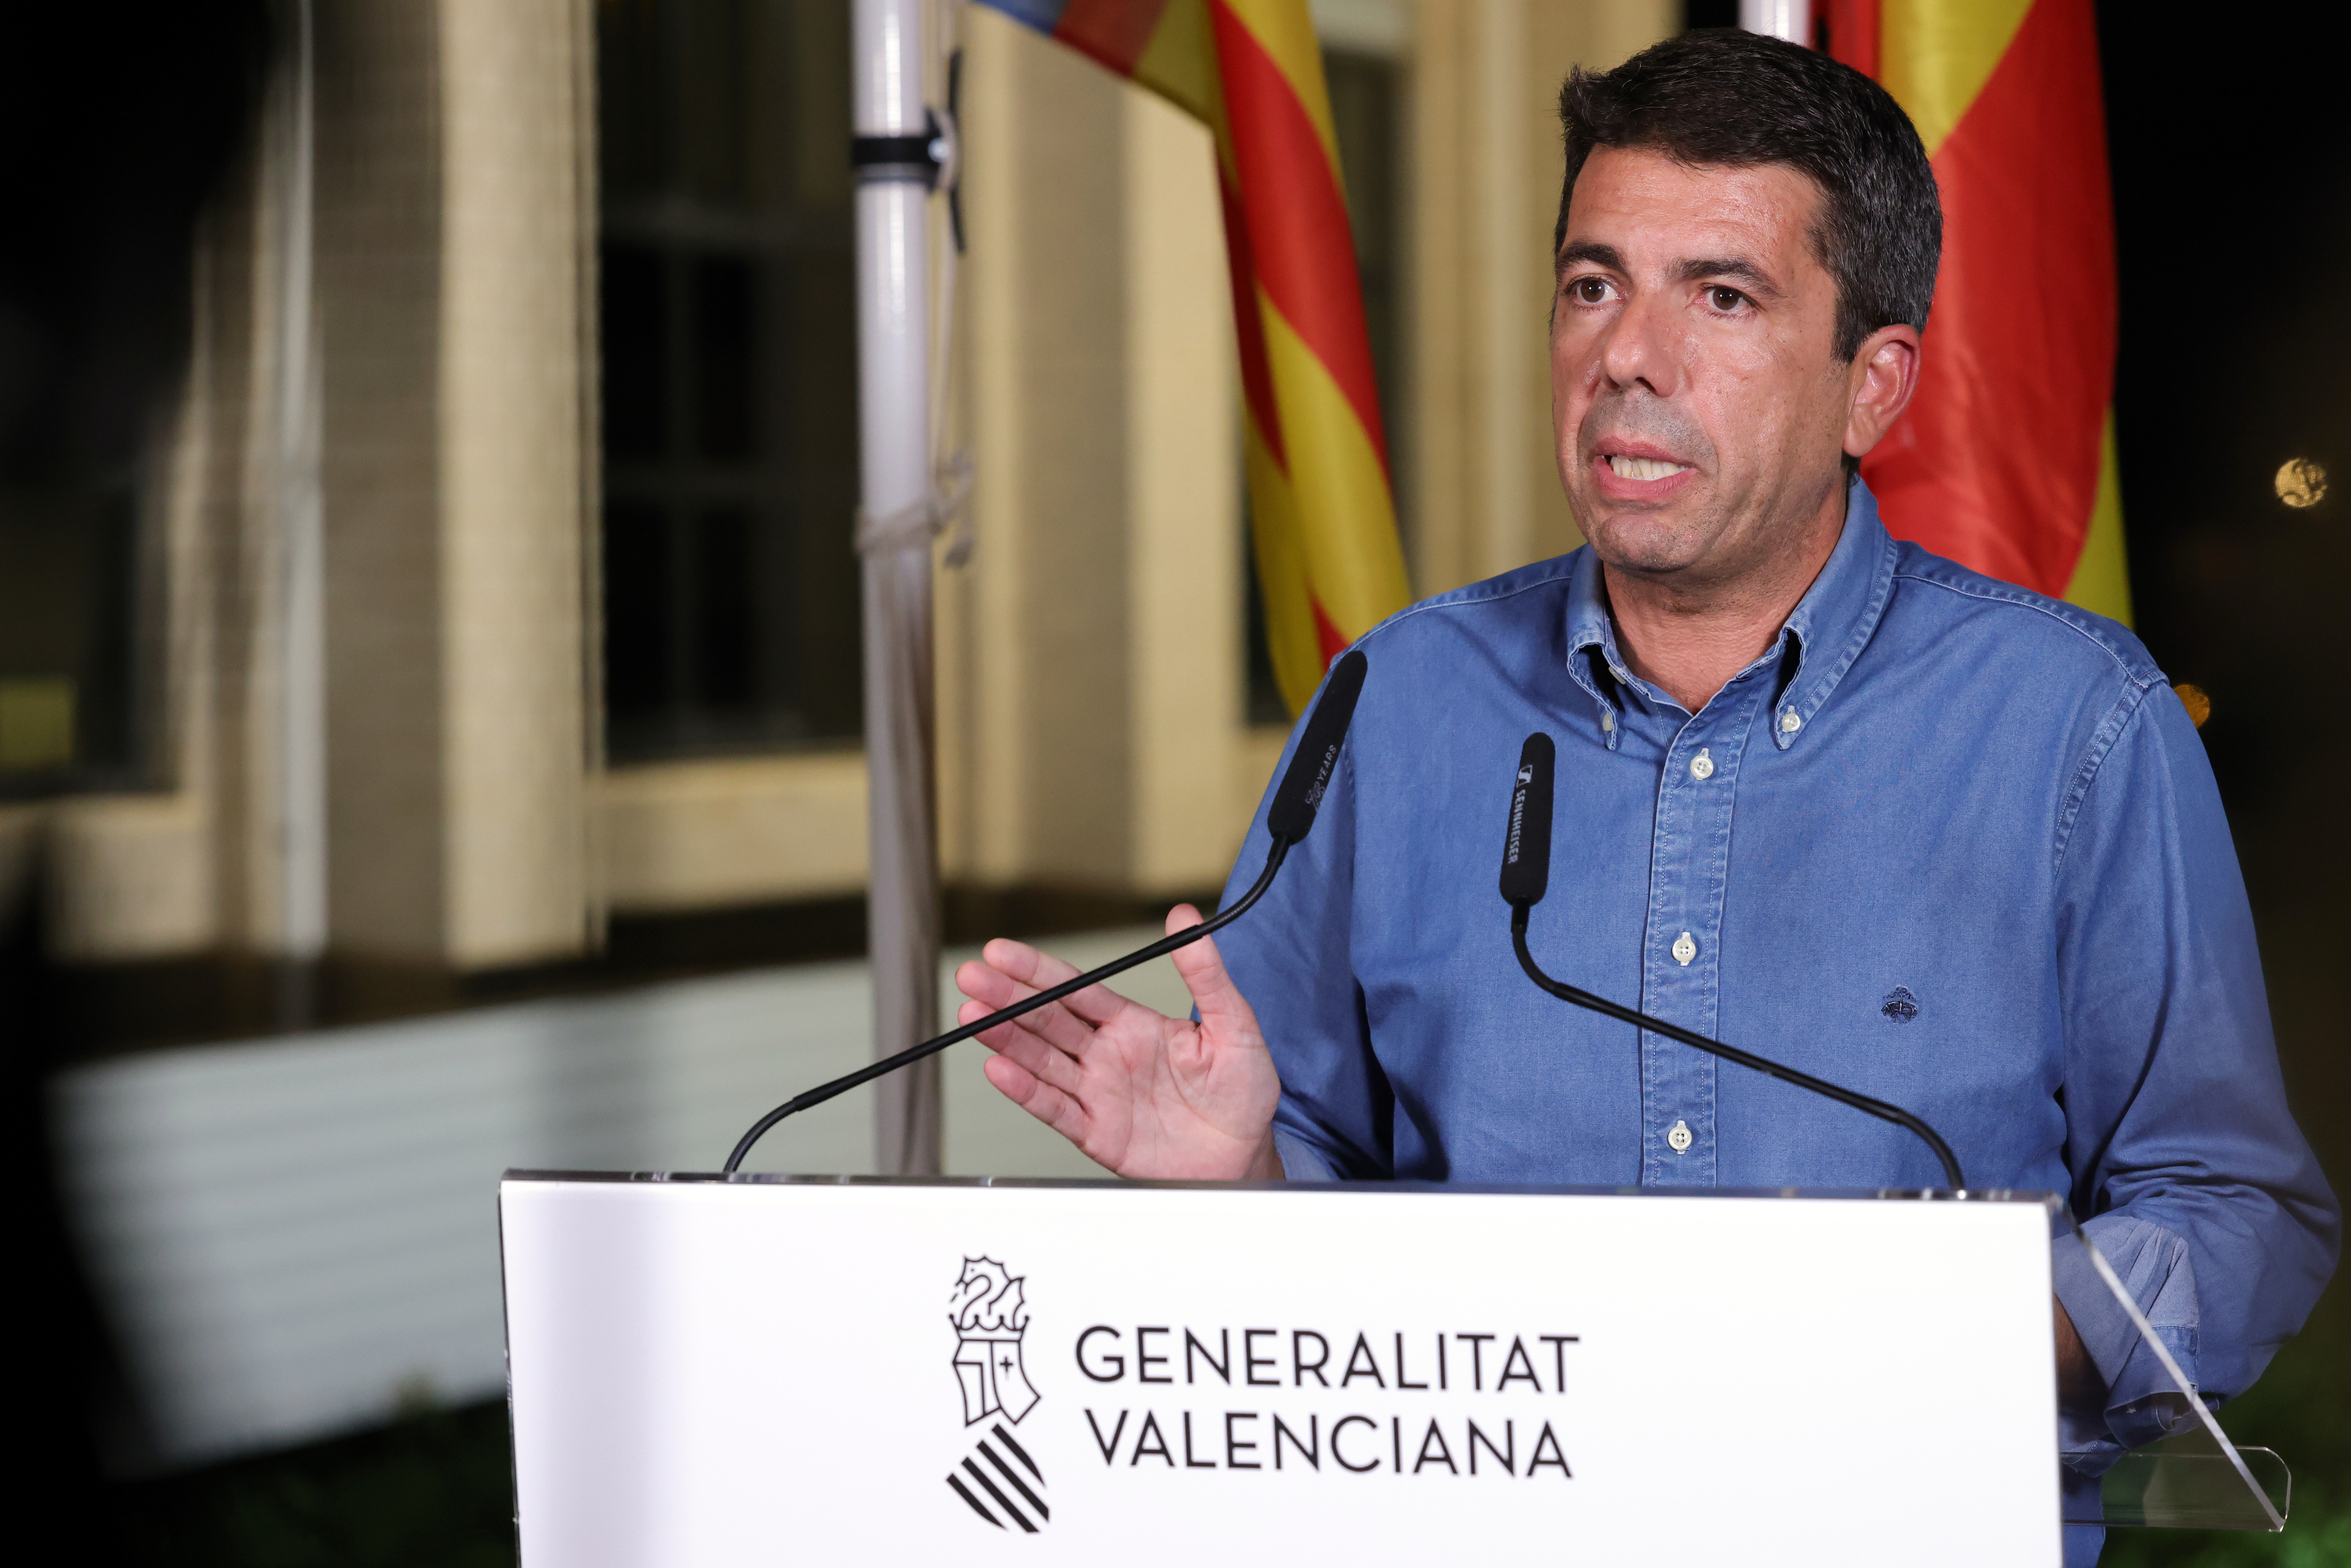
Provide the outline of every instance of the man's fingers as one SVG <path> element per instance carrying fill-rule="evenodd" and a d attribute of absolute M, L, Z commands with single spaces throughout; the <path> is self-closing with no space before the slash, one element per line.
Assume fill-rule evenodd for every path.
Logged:
<path fill-rule="evenodd" d="M 1071 1055 L 1021 1026 L 1028 1022 L 1024 1018 L 986 1032 L 977 1038 L 993 1053 L 1011 1058 L 1033 1075 L 1069 1094 L 1077 1092 L 1082 1072 Z M 986 1014 L 979 1003 L 967 1002 L 959 1010 L 961 1022 L 967 1023 Z"/>
<path fill-rule="evenodd" d="M 1008 1055 L 992 1055 L 983 1066 L 991 1084 L 1029 1114 L 1048 1125 L 1082 1150 L 1087 1130 L 1087 1118 L 1076 1097 L 1041 1080 Z"/>
<path fill-rule="evenodd" d="M 1082 972 L 1064 961 L 1023 943 L 1006 939 L 995 939 L 983 949 L 984 961 L 1031 990 L 1027 994 L 1062 983 Z M 1096 1026 L 1108 1022 L 1129 1002 L 1100 983 L 1076 992 L 1060 1002 L 1087 1023 Z"/>
<path fill-rule="evenodd" d="M 1228 975 L 1211 935 L 1175 950 L 1171 958 L 1200 1012 L 1203 1025 L 1219 1035 L 1254 1034 L 1257 1029 L 1254 1012 Z M 1166 924 L 1169 934 L 1200 922 L 1202 917 L 1194 907 L 1185 903 L 1171 910 Z"/>
<path fill-rule="evenodd" d="M 1017 1042 L 1025 1040 L 1035 1041 L 1047 1048 L 1061 1051 L 1060 1047 L 1040 1032 L 1049 1008 L 998 1024 L 975 1036 L 992 1051 L 1004 1052 Z M 973 1024 L 995 1011 L 984 1002 L 974 1000 L 958 1004 L 957 1023 L 959 1027 Z"/>
<path fill-rule="evenodd" d="M 1033 990 L 989 962 L 974 959 L 959 966 L 954 978 L 956 987 L 967 996 L 983 1004 L 987 1011 L 994 1011 L 1033 993 Z"/>
<path fill-rule="evenodd" d="M 972 1001 L 958 1008 L 958 1023 L 964 1025 L 1036 994 L 1037 990 L 983 963 L 970 963 L 958 970 L 957 985 Z M 1023 1029 L 1073 1054 L 1084 1050 L 1092 1035 L 1092 1026 L 1066 1010 L 1066 999 L 1031 1011 L 982 1036 L 992 1045 L 998 1044 L 1002 1029 Z"/>
<path fill-rule="evenodd" d="M 958 968 L 955 979 L 957 988 L 981 1007 L 977 1012 L 959 1009 L 959 1022 L 967 1023 L 987 1012 L 1001 1010 L 1036 994 L 1040 988 L 985 960 L 968 961 Z M 1061 1008 L 1058 1002 L 1023 1015 L 1018 1022 L 1040 1033 L 1047 1030 L 1047 1014 Z"/>

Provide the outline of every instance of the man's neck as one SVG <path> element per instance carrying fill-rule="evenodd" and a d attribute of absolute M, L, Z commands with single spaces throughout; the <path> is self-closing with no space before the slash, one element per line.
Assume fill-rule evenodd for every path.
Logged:
<path fill-rule="evenodd" d="M 1702 585 L 1626 573 L 1604 564 L 1604 578 L 1619 647 L 1635 676 L 1667 693 L 1690 713 L 1697 714 L 1727 682 L 1768 649 L 1833 554 L 1845 523 L 1845 488 L 1841 485 L 1810 526 L 1794 531 L 1786 546 L 1731 579 Z"/>

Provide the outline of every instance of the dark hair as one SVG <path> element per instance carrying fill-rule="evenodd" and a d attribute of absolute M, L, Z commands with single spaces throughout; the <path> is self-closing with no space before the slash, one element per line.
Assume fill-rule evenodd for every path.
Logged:
<path fill-rule="evenodd" d="M 1735 29 L 1707 29 L 1659 42 L 1605 73 L 1572 70 L 1559 99 L 1567 159 L 1552 250 L 1563 244 L 1573 185 L 1593 151 L 1602 147 L 1657 150 L 1683 164 L 1741 167 L 1785 163 L 1809 177 L 1823 191 L 1823 203 L 1809 238 L 1814 255 L 1837 282 L 1836 353 L 1850 361 L 1870 332 L 1900 322 L 1924 331 L 1933 294 L 1941 240 L 1941 216 L 1934 172 L 1912 122 L 1888 92 L 1864 74 L 1801 46 Z"/>

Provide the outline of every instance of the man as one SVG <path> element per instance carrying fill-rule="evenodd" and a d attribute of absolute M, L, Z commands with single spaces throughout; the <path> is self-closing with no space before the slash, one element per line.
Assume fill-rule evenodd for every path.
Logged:
<path fill-rule="evenodd" d="M 2241 1393 L 2304 1317 L 2334 1265 L 2340 1212 L 2283 1102 L 2250 915 L 2213 780 L 2191 722 L 2140 644 L 2123 628 L 1891 540 L 1855 466 L 1900 417 L 1915 391 L 1941 231 L 1931 167 L 1901 109 L 1868 79 L 1807 50 L 1740 33 L 1693 33 L 1569 85 L 1551 348 L 1558 466 L 1588 547 L 1415 606 L 1362 639 L 1372 673 L 1315 830 L 1247 920 L 1176 955 L 1199 1017 L 1171 1021 L 1098 989 L 991 1033 L 990 1081 L 1109 1168 L 1131 1177 L 1476 1180 L 1758 1188 L 1939 1185 L 1931 1154 L 1909 1134 L 1680 1045 L 1562 1005 L 1520 974 L 1493 876 L 1520 743 L 1541 730 L 1559 746 L 1553 872 L 1530 938 L 1543 968 L 1571 982 L 1917 1112 L 1949 1138 L 1979 1184 L 2064 1191 L 2187 1373 L 2211 1397 Z M 2168 1379 L 2072 1244 L 2053 1252 L 2068 1451 L 2085 1474 L 2179 1417 Z M 998 942 L 960 973 L 967 1020 L 1072 972 L 1019 943 Z M 1252 877 L 1268 847 L 1261 810 L 1235 888 Z"/>

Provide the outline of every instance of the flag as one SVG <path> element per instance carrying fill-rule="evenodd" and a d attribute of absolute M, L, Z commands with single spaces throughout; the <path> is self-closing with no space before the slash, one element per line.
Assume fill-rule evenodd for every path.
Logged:
<path fill-rule="evenodd" d="M 1292 712 L 1302 711 L 1331 659 L 1410 598 L 1395 524 L 1389 462 L 1319 43 L 1305 0 L 984 0 L 993 8 L 1067 45 L 1202 119 L 1214 132 L 1238 348 L 1253 547 L 1274 672 Z"/>
<path fill-rule="evenodd" d="M 1881 82 L 1915 122 L 1936 171 L 1946 223 L 1941 263 L 1924 350 L 1925 376 L 1910 410 L 1861 465 L 1893 532 L 1990 575 L 2126 621 L 2130 612 L 2112 410 L 2118 309 L 2113 221 L 2094 0 L 1828 0 L 1823 11 L 1831 53 Z"/>

